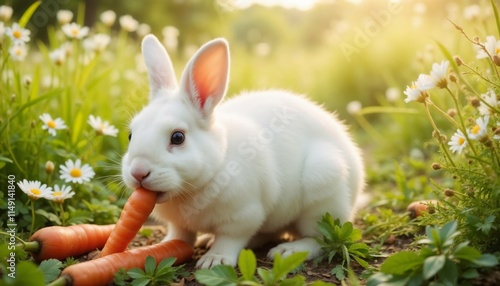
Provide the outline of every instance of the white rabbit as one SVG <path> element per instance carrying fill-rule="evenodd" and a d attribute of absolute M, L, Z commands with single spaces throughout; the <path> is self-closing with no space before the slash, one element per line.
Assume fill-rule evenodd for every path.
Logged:
<path fill-rule="evenodd" d="M 150 80 L 150 103 L 132 119 L 130 126 L 131 135 L 128 151 L 123 157 L 122 174 L 125 183 L 132 188 L 140 186 L 160 193 L 152 216 L 167 224 L 168 234 L 164 240 L 180 239 L 194 245 L 197 232 L 212 233 L 215 239 L 210 249 L 197 263 L 197 267 L 207 268 L 220 264 L 236 265 L 239 251 L 252 240 L 257 241 L 288 231 L 293 231 L 298 236 L 297 240 L 280 244 L 268 252 L 271 259 L 276 252 L 286 256 L 298 251 L 309 251 L 309 260 L 321 254 L 320 246 L 312 237 L 319 236 L 317 221 L 327 212 L 343 221 L 351 220 L 357 195 L 364 188 L 364 169 L 360 151 L 347 133 L 346 128 L 336 117 L 305 98 L 285 91 L 273 90 L 245 93 L 221 103 L 226 91 L 230 63 L 228 43 L 223 39 L 213 40 L 201 47 L 188 63 L 178 86 L 172 64 L 165 50 L 155 36 L 147 35 L 142 42 L 142 49 Z"/>

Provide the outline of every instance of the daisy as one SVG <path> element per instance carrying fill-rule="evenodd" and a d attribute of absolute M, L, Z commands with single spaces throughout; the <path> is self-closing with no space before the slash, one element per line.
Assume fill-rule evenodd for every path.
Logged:
<path fill-rule="evenodd" d="M 57 13 L 57 19 L 59 23 L 59 24 L 63 25 L 69 23 L 73 18 L 73 13 L 69 10 L 59 10 Z"/>
<path fill-rule="evenodd" d="M 478 108 L 479 111 L 481 115 L 491 115 L 493 111 L 493 109 L 499 109 L 500 107 L 500 101 L 498 100 L 496 95 L 494 91 L 490 89 L 489 91 L 484 94 L 481 95 L 481 97 L 484 101 L 485 102 L 481 102 L 479 107 Z"/>
<path fill-rule="evenodd" d="M 141 38 L 145 36 L 150 33 L 151 29 L 151 28 L 148 24 L 144 23 L 140 23 L 142 24 L 138 25 L 137 32 L 138 36 Z"/>
<path fill-rule="evenodd" d="M 430 76 L 422 74 L 420 74 L 417 80 L 418 81 L 413 82 L 411 86 L 407 86 L 406 91 L 405 89 L 404 94 L 408 96 L 405 100 L 406 103 L 413 101 L 415 101 L 423 103 L 425 100 L 429 95 L 427 91 L 432 85 L 432 80 Z"/>
<path fill-rule="evenodd" d="M 83 45 L 86 50 L 97 52 L 102 52 L 110 42 L 110 37 L 109 35 L 100 33 L 101 34 L 95 34 L 93 37 L 85 39 L 83 42 Z"/>
<path fill-rule="evenodd" d="M 400 90 L 396 87 L 391 87 L 386 90 L 385 95 L 388 101 L 393 102 L 397 101 L 400 97 Z"/>
<path fill-rule="evenodd" d="M 464 148 L 467 144 L 466 138 L 462 131 L 458 129 L 455 134 L 451 137 L 451 139 L 448 143 L 449 147 L 450 145 L 450 149 L 453 153 L 457 152 L 455 153 L 461 154 Z"/>
<path fill-rule="evenodd" d="M 90 115 L 88 121 L 89 125 L 95 130 L 98 135 L 106 135 L 116 137 L 118 132 L 118 130 L 112 125 L 110 125 L 108 121 L 104 121 L 99 117 L 95 117 L 92 115 Z"/>
<path fill-rule="evenodd" d="M 124 15 L 119 18 L 119 22 L 122 29 L 128 32 L 133 32 L 137 29 L 139 24 L 137 20 L 136 20 L 130 15 Z"/>
<path fill-rule="evenodd" d="M 47 112 L 43 114 L 38 117 L 45 123 L 42 127 L 42 129 L 46 130 L 53 136 L 57 135 L 56 134 L 56 130 L 60 129 L 64 129 L 67 128 L 67 127 L 64 122 L 61 118 L 52 119 L 52 118 Z"/>
<path fill-rule="evenodd" d="M 52 190 L 52 188 L 46 186 L 48 185 L 44 184 L 43 184 L 39 181 L 29 181 L 25 179 L 22 181 L 17 183 L 20 188 L 23 192 L 27 194 L 30 199 L 35 200 L 41 198 L 46 198 L 48 195 Z"/>
<path fill-rule="evenodd" d="M 434 63 L 432 66 L 432 71 L 431 69 L 430 76 L 432 80 L 433 86 L 433 87 L 446 88 L 447 84 L 447 73 L 449 65 L 449 61 L 443 60 L 440 64 Z"/>
<path fill-rule="evenodd" d="M 18 23 L 14 23 L 11 27 L 6 28 L 5 33 L 5 34 L 11 38 L 14 43 L 25 43 L 30 41 L 30 37 L 31 31 L 28 30 L 21 27 Z"/>
<path fill-rule="evenodd" d="M 348 103 L 346 108 L 348 112 L 348 113 L 352 114 L 356 114 L 362 109 L 362 105 L 360 101 L 352 101 Z"/>
<path fill-rule="evenodd" d="M 108 11 L 104 11 L 100 16 L 100 20 L 108 27 L 113 25 L 116 19 L 116 14 L 115 12 L 111 10 L 106 10 Z"/>
<path fill-rule="evenodd" d="M 85 180 L 85 182 L 91 181 L 89 180 L 94 177 L 95 173 L 91 167 L 87 164 L 82 166 L 79 159 L 74 162 L 70 159 L 65 162 L 65 165 L 61 166 L 60 174 L 61 174 L 60 178 L 64 180 L 68 183 L 70 182 L 82 184 Z"/>
<path fill-rule="evenodd" d="M 487 127 L 489 119 L 489 116 L 485 115 L 487 116 L 477 118 L 476 121 L 476 125 L 475 125 L 468 131 L 468 135 L 470 139 L 476 140 L 480 140 L 484 139 L 487 135 Z"/>
<path fill-rule="evenodd" d="M 72 190 L 71 186 L 62 185 L 62 187 L 59 187 L 59 185 L 54 185 L 54 191 L 48 194 L 47 199 L 54 201 L 57 203 L 62 203 L 65 199 L 69 199 L 70 198 L 76 193 L 72 191 Z"/>
<path fill-rule="evenodd" d="M 482 47 L 476 45 L 477 53 L 476 58 L 478 59 L 489 58 L 497 54 L 500 54 L 500 41 L 496 40 L 495 36 L 487 36 L 486 38 L 486 42 L 481 44 L 485 45 L 484 46 L 484 50 Z"/>
<path fill-rule="evenodd" d="M 26 58 L 28 51 L 28 49 L 26 45 L 22 42 L 15 42 L 9 49 L 9 53 L 13 60 L 18 61 L 24 61 L 25 57 Z"/>
<path fill-rule="evenodd" d="M 66 52 L 63 48 L 59 48 L 49 53 L 49 56 L 52 61 L 57 65 L 61 65 L 65 62 L 66 56 Z"/>
<path fill-rule="evenodd" d="M 9 21 L 12 16 L 13 12 L 13 8 L 9 6 L 3 5 L 1 5 L 0 8 L 0 21 L 7 22 Z"/>
<path fill-rule="evenodd" d="M 78 39 L 82 39 L 88 35 L 89 29 L 88 27 L 82 27 L 78 24 L 76 23 L 68 23 L 62 26 L 62 28 L 63 32 L 70 38 Z"/>

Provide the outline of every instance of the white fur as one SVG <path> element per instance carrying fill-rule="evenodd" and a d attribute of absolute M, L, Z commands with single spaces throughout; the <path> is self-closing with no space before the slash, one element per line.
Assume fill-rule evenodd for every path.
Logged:
<path fill-rule="evenodd" d="M 162 193 L 153 212 L 154 216 L 168 225 L 168 234 L 164 240 L 181 239 L 194 244 L 197 232 L 213 233 L 215 237 L 210 249 L 197 263 L 197 267 L 208 268 L 221 263 L 235 265 L 240 250 L 249 243 L 292 229 L 298 236 L 297 240 L 279 245 L 268 252 L 271 259 L 276 252 L 285 255 L 300 251 L 309 251 L 309 259 L 320 254 L 320 247 L 312 237 L 321 235 L 317 229 L 317 221 L 327 212 L 344 222 L 352 218 L 357 194 L 364 188 L 364 169 L 360 152 L 349 136 L 344 125 L 336 117 L 305 98 L 285 91 L 273 90 L 246 93 L 220 103 L 225 93 L 229 70 L 229 50 L 225 40 L 217 39 L 206 44 L 196 53 L 186 67 L 179 88 L 175 82 L 174 70 L 166 52 L 154 35 L 147 35 L 143 42 L 143 51 L 151 82 L 151 101 L 132 121 L 130 126 L 132 137 L 127 154 L 123 158 L 122 170 L 124 182 L 131 188 L 141 186 Z M 185 142 L 181 145 L 172 144 L 169 139 L 174 131 L 185 132 Z"/>

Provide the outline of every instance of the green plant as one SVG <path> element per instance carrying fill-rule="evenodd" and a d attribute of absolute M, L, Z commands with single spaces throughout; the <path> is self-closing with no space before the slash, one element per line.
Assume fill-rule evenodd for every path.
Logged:
<path fill-rule="evenodd" d="M 303 252 L 295 253 L 283 259 L 279 254 L 275 255 L 272 269 L 266 269 L 261 267 L 257 268 L 257 264 L 255 254 L 250 250 L 243 249 L 240 253 L 238 261 L 238 267 L 241 273 L 240 277 L 234 267 L 226 265 L 218 265 L 210 269 L 202 269 L 195 272 L 195 277 L 198 282 L 208 286 L 223 286 L 252 285 L 256 286 L 263 285 L 267 286 L 282 285 L 306 285 L 304 276 L 296 275 L 288 279 L 286 275 L 293 271 L 300 266 L 307 256 L 307 253 Z M 331 284 L 318 281 L 311 284 L 316 286 L 331 285 Z M 256 271 L 258 278 L 255 276 Z"/>
<path fill-rule="evenodd" d="M 147 256 L 145 264 L 145 269 L 135 268 L 129 269 L 128 271 L 122 270 L 116 272 L 114 282 L 118 285 L 122 285 L 143 286 L 148 285 L 152 286 L 157 285 L 168 285 L 180 277 L 188 274 L 183 270 L 184 265 L 173 267 L 176 258 L 167 258 L 163 260 L 157 265 L 155 259 L 151 256 Z"/>
<path fill-rule="evenodd" d="M 362 234 L 360 230 L 353 227 L 353 224 L 349 221 L 342 224 L 338 219 L 334 220 L 330 214 L 326 213 L 318 223 L 318 227 L 323 236 L 322 240 L 316 237 L 316 241 L 320 244 L 329 263 L 331 263 L 332 259 L 338 254 L 342 257 L 342 266 L 344 270 L 350 269 L 351 261 L 353 259 L 360 265 L 365 268 L 370 267 L 365 259 L 369 258 L 370 252 L 370 248 L 366 243 L 359 242 L 362 238 Z M 338 269 L 334 268 L 338 274 Z"/>
<path fill-rule="evenodd" d="M 426 231 L 427 237 L 417 242 L 424 245 L 419 252 L 404 251 L 394 254 L 385 260 L 381 267 L 381 271 L 371 276 L 367 282 L 367 286 L 386 285 L 425 285 L 432 282 L 435 285 L 456 285 L 463 280 L 475 278 L 479 276 L 477 268 L 484 267 L 491 267 L 497 265 L 498 261 L 496 257 L 490 254 L 483 254 L 474 247 L 468 246 L 469 242 L 455 243 L 455 239 L 459 233 L 456 221 L 451 221 L 443 226 L 442 228 L 427 226 Z"/>

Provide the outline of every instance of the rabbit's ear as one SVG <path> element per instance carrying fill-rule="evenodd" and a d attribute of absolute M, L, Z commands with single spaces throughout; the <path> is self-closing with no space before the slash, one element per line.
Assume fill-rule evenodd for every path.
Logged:
<path fill-rule="evenodd" d="M 229 67 L 229 50 L 227 42 L 223 39 L 215 39 L 202 46 L 196 54 L 192 58 L 187 65 L 181 80 L 181 90 L 183 90 L 197 109 L 201 112 L 204 117 L 210 116 L 214 108 L 221 100 L 225 94 L 228 81 Z"/>
<path fill-rule="evenodd" d="M 177 81 L 172 63 L 165 49 L 158 39 L 149 33 L 142 41 L 142 52 L 149 76 L 151 96 L 154 96 L 158 90 L 164 88 L 169 89 L 173 89 L 177 88 Z"/>

